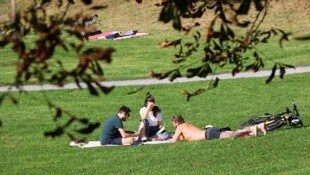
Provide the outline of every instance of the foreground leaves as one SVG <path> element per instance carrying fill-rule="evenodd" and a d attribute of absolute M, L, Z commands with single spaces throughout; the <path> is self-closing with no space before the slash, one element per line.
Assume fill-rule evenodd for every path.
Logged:
<path fill-rule="evenodd" d="M 270 0 L 262 0 L 222 1 L 218 0 L 210 1 L 201 1 L 189 0 L 180 2 L 176 0 L 164 0 L 155 5 L 162 7 L 159 20 L 165 23 L 172 22 L 173 27 L 177 30 L 184 31 L 187 35 L 195 26 L 200 26 L 200 22 L 192 22 L 192 26 L 183 27 L 182 23 L 182 19 L 189 19 L 193 20 L 202 17 L 202 15 L 208 15 L 207 12 L 213 10 L 214 16 L 209 25 L 205 30 L 204 34 L 199 30 L 192 33 L 192 41 L 185 42 L 181 39 L 177 39 L 172 41 L 165 41 L 160 43 L 160 48 L 178 48 L 178 53 L 174 55 L 173 62 L 177 64 L 183 63 L 178 68 L 161 73 L 151 71 L 151 76 L 158 79 L 168 78 L 172 81 L 180 77 L 186 77 L 191 78 L 196 76 L 204 78 L 211 74 L 216 74 L 216 68 L 222 68 L 226 66 L 232 67 L 231 72 L 233 76 L 242 71 L 251 71 L 256 72 L 265 67 L 264 60 L 266 57 L 263 53 L 257 49 L 257 45 L 267 43 L 271 37 L 279 37 L 279 46 L 283 48 L 283 42 L 288 41 L 291 34 L 277 28 L 272 28 L 268 30 L 260 30 L 260 27 L 268 13 Z M 265 83 L 270 83 L 275 76 L 275 73 L 278 69 L 280 72 L 279 77 L 283 78 L 285 74 L 285 68 L 291 68 L 295 66 L 280 63 L 274 63 L 271 74 Z M 251 5 L 254 5 L 256 16 L 254 20 L 240 20 L 241 17 L 249 14 Z M 195 60 L 195 65 L 192 60 L 188 65 L 184 66 L 185 63 L 190 60 L 195 52 L 204 52 L 204 56 L 198 61 Z M 193 93 L 189 93 L 185 90 L 181 91 L 187 95 L 187 101 L 191 97 L 202 93 L 201 87 Z M 237 35 L 235 30 L 246 30 L 245 35 Z M 308 37 L 300 37 L 300 40 L 306 39 Z"/>
<path fill-rule="evenodd" d="M 100 126 L 100 122 L 92 122 L 87 118 L 83 117 L 79 117 L 70 113 L 70 112 L 65 110 L 58 106 L 48 101 L 48 105 L 51 110 L 55 110 L 54 121 L 57 125 L 57 127 L 53 130 L 44 132 L 44 136 L 49 137 L 55 138 L 61 136 L 65 134 L 72 140 L 81 140 L 79 141 L 85 140 L 85 138 L 81 138 L 76 136 L 76 134 L 80 135 L 84 135 L 92 133 L 92 132 Z M 76 128 L 72 126 L 74 125 L 78 125 L 80 129 L 73 129 L 71 128 Z M 63 119 L 66 118 L 68 119 Z"/>
<path fill-rule="evenodd" d="M 15 82 L 11 85 L 22 90 L 22 86 L 31 82 L 42 84 L 46 83 L 60 86 L 64 86 L 66 82 L 74 80 L 79 88 L 81 83 L 85 83 L 89 90 L 90 94 L 98 96 L 100 91 L 105 94 L 110 93 L 114 87 L 107 87 L 100 83 L 104 78 L 104 71 L 101 67 L 103 63 L 109 64 L 112 60 L 112 54 L 116 50 L 110 47 L 105 49 L 97 47 L 86 48 L 84 44 L 87 39 L 87 36 L 97 30 L 92 26 L 90 21 L 95 21 L 98 15 L 91 16 L 78 13 L 70 16 L 65 12 L 77 1 L 73 0 L 62 1 L 64 0 L 46 0 L 42 1 L 34 1 L 33 5 L 24 11 L 14 11 L 10 21 L 3 22 L 0 26 L 0 31 L 4 34 L 0 38 L 0 47 L 12 47 L 12 51 L 19 55 L 15 63 L 16 67 Z M 76 116 L 70 114 L 59 107 L 57 107 L 49 102 L 48 105 L 56 110 L 56 114 L 53 120 L 56 122 L 65 114 L 70 116 L 66 124 L 59 126 L 53 131 L 45 132 L 45 136 L 52 137 L 60 136 L 66 134 L 73 138 L 74 133 L 67 133 L 67 129 L 72 123 L 77 122 L 86 126 L 73 132 L 83 134 L 91 133 L 99 124 L 89 122 Z M 65 66 L 60 58 L 55 58 L 54 54 L 57 49 L 62 49 L 68 52 L 75 52 L 77 58 L 77 65 L 71 69 Z M 59 13 L 51 14 L 47 13 L 48 6 L 55 4 L 59 9 L 64 8 L 66 10 L 59 10 Z M 0 103 L 6 96 L 14 104 L 18 103 L 15 97 L 6 93 L 0 96 Z M 36 35 L 35 43 L 29 43 L 26 38 L 30 35 Z M 90 6 L 89 8 L 98 10 L 106 8 L 108 6 Z M 93 0 L 80 0 L 86 5 L 91 5 Z"/>

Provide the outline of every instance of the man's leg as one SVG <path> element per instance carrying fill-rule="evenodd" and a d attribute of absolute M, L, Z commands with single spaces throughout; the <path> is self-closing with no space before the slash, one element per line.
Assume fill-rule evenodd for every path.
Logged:
<path fill-rule="evenodd" d="M 221 131 L 220 138 L 221 139 L 226 139 L 233 138 L 233 135 L 234 131 L 223 131 L 222 133 Z"/>
<path fill-rule="evenodd" d="M 239 129 L 235 131 L 223 131 L 220 136 L 221 139 L 233 138 L 242 137 L 250 134 L 256 136 L 258 135 L 258 131 L 264 132 L 263 133 L 265 136 L 267 133 L 264 122 L 260 124 L 256 125 L 243 128 L 244 129 Z"/>
<path fill-rule="evenodd" d="M 244 129 L 239 129 L 235 131 L 234 130 L 233 137 L 234 138 L 248 136 L 252 131 L 252 129 L 255 133 L 255 128 L 242 128 Z"/>
<path fill-rule="evenodd" d="M 234 131 L 225 131 L 221 132 L 220 139 L 231 139 L 244 136 L 249 134 L 252 131 L 248 128 L 244 128 L 246 129 L 241 129 Z"/>
<path fill-rule="evenodd" d="M 135 137 L 129 137 L 127 138 L 123 138 L 121 139 L 122 145 L 129 145 L 133 143 L 135 139 L 133 138 Z"/>
<path fill-rule="evenodd" d="M 251 131 L 247 130 L 237 130 L 235 131 L 225 131 L 221 132 L 220 137 L 220 139 L 231 139 L 243 136 L 244 135 L 249 133 Z"/>
<path fill-rule="evenodd" d="M 112 138 L 108 140 L 105 144 L 118 145 L 129 145 L 133 143 L 134 141 L 134 137 L 129 137 L 127 138 Z"/>
<path fill-rule="evenodd" d="M 102 145 L 130 145 L 134 140 L 134 138 L 132 137 L 128 137 L 130 138 L 110 138 L 103 143 L 100 144 Z"/>

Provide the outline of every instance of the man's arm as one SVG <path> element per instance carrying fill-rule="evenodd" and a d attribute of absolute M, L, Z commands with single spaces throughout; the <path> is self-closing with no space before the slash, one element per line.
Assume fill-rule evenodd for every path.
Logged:
<path fill-rule="evenodd" d="M 180 136 L 181 136 L 182 132 L 181 127 L 178 127 L 175 132 L 171 141 L 173 143 L 177 142 L 178 141 Z"/>
<path fill-rule="evenodd" d="M 138 136 L 138 133 L 128 133 L 122 128 L 120 128 L 118 129 L 122 137 L 123 138 L 134 137 Z"/>

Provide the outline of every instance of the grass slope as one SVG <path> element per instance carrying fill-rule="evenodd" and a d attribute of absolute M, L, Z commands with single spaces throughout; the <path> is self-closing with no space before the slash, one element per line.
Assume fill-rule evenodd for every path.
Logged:
<path fill-rule="evenodd" d="M 0 174 L 156 174 L 310 174 L 309 158 L 310 150 L 309 130 L 310 96 L 309 72 L 302 74 L 285 76 L 284 80 L 275 79 L 271 84 L 265 85 L 265 78 L 227 80 L 220 81 L 220 85 L 215 89 L 193 98 L 188 102 L 180 93 L 181 89 L 195 90 L 199 87 L 207 87 L 208 82 L 181 83 L 151 86 L 146 87 L 137 93 L 131 95 L 127 93 L 140 88 L 135 86 L 121 87 L 117 88 L 110 94 L 97 97 L 91 97 L 86 89 L 82 90 L 49 91 L 45 92 L 13 93 L 19 98 L 19 105 L 13 106 L 6 99 L 0 107 L 0 117 L 2 124 L 0 131 Z M 54 129 L 55 125 L 52 118 L 54 112 L 47 108 L 45 96 L 49 97 L 51 101 L 70 111 L 74 114 L 87 117 L 92 121 L 103 122 L 106 118 L 115 113 L 119 106 L 123 104 L 128 105 L 133 111 L 130 119 L 125 124 L 125 128 L 132 130 L 136 129 L 138 125 L 138 110 L 142 106 L 144 97 L 147 91 L 152 92 L 162 110 L 164 117 L 164 122 L 168 131 L 174 131 L 169 119 L 175 114 L 183 114 L 186 120 L 202 128 L 208 123 L 220 127 L 229 126 L 236 130 L 239 123 L 253 116 L 259 115 L 265 112 L 274 113 L 279 113 L 289 107 L 291 99 L 295 100 L 299 108 L 303 120 L 306 127 L 293 129 L 289 128 L 284 128 L 256 138 L 191 142 L 182 142 L 174 144 L 148 145 L 137 147 L 108 147 L 88 149 L 73 148 L 68 146 L 68 138 L 64 137 L 53 139 L 45 138 L 42 132 Z M 160 71 L 167 70 L 176 66 L 171 63 L 171 58 L 176 50 L 160 50 L 157 44 L 165 38 L 170 39 L 181 35 L 172 31 L 169 27 L 156 22 L 159 10 L 152 5 L 155 1 L 144 1 L 138 8 L 133 2 L 105 0 L 100 2 L 110 4 L 109 8 L 99 12 L 100 22 L 97 27 L 105 31 L 135 29 L 152 33 L 149 36 L 120 41 L 92 41 L 87 44 L 105 47 L 112 46 L 118 51 L 113 55 L 114 59 L 112 65 L 104 65 L 106 75 L 108 79 L 124 79 L 145 78 L 150 70 Z M 310 18 L 307 18 L 309 1 L 305 0 L 301 1 L 294 0 L 278 6 L 274 6 L 273 18 L 269 18 L 277 27 L 286 27 L 301 33 L 307 31 Z M 294 41 L 285 44 L 283 50 L 276 48 L 278 42 L 274 41 L 260 48 L 268 58 L 267 69 L 274 62 L 280 61 L 300 66 L 310 65 L 309 58 L 309 42 L 302 43 Z M 13 80 L 14 72 L 13 68 L 15 57 L 7 47 L 0 51 L 0 84 L 7 84 Z M 54 57 L 64 60 L 66 65 L 73 66 L 77 58 L 59 49 Z M 100 128 L 86 137 L 90 140 L 98 140 L 100 133 Z M 0 14 L 8 14 L 7 4 L 0 4 Z M 19 8 L 26 7 L 30 1 L 17 0 Z M 65 115 L 55 123 L 62 124 L 67 121 Z M 74 10 L 80 11 L 85 8 L 78 4 Z M 69 130 L 79 129 L 80 125 L 73 125 Z M 198 59 L 202 56 L 197 54 L 193 59 Z M 123 13 L 115 16 L 115 11 Z M 228 67 L 221 72 L 229 71 Z M 30 41 L 36 36 L 30 36 Z M 285 12 L 290 12 L 288 17 Z M 304 6 L 299 5 L 302 1 Z"/>
<path fill-rule="evenodd" d="M 88 149 L 73 148 L 68 146 L 68 139 L 64 137 L 53 139 L 44 138 L 43 132 L 54 128 L 52 117 L 53 111 L 49 111 L 44 103 L 44 99 L 39 91 L 19 95 L 19 105 L 15 106 L 10 104 L 6 101 L 1 107 L 1 118 L 4 126 L 0 129 L 1 154 L 0 167 L 0 174 L 145 174 L 280 174 L 306 174 L 310 172 L 309 166 L 310 142 L 309 137 L 310 105 L 309 73 L 295 75 L 288 75 L 285 80 L 276 80 L 268 85 L 264 85 L 264 78 L 229 80 L 222 81 L 218 88 L 193 98 L 189 102 L 179 93 L 178 89 L 190 89 L 194 87 L 207 85 L 207 82 L 181 83 L 170 85 L 163 85 L 149 86 L 141 92 L 130 95 L 125 94 L 139 87 L 132 86 L 126 87 L 119 87 L 108 96 L 90 97 L 86 90 L 49 91 L 44 94 L 53 101 L 80 116 L 87 116 L 93 121 L 103 121 L 115 112 L 120 105 L 125 104 L 132 108 L 133 112 L 129 121 L 125 122 L 125 128 L 132 130 L 138 127 L 138 109 L 142 106 L 145 92 L 151 90 L 163 112 L 165 124 L 169 132 L 173 130 L 170 120 L 173 114 L 183 114 L 187 122 L 203 127 L 208 123 L 220 127 L 229 126 L 236 130 L 239 123 L 253 116 L 263 114 L 264 112 L 277 113 L 284 111 L 286 106 L 290 107 L 291 98 L 295 100 L 299 108 L 303 120 L 306 127 L 293 129 L 288 127 L 270 133 L 266 136 L 261 136 L 254 138 L 231 140 L 222 140 L 191 142 L 182 142 L 174 144 L 148 145 L 137 147 L 107 147 Z M 91 140 L 98 140 L 100 133 L 100 128 L 87 137 Z M 71 130 L 78 129 L 78 126 L 72 126 Z M 63 123 L 65 119 L 60 119 L 57 123 Z"/>
<path fill-rule="evenodd" d="M 108 8 L 100 11 L 88 11 L 85 13 L 92 14 L 97 13 L 99 17 L 97 28 L 103 31 L 126 31 L 131 29 L 135 29 L 142 32 L 149 32 L 150 35 L 142 37 L 125 40 L 115 41 L 106 41 L 104 40 L 90 41 L 85 45 L 90 46 L 99 46 L 105 48 L 112 46 L 117 50 L 113 55 L 113 62 L 109 65 L 103 64 L 106 80 L 121 80 L 128 79 L 147 78 L 150 71 L 161 72 L 170 70 L 178 67 L 172 61 L 173 55 L 178 52 L 178 49 L 159 49 L 159 43 L 165 39 L 172 40 L 183 36 L 172 29 L 170 24 L 165 25 L 157 21 L 160 10 L 161 9 L 153 5 L 158 1 L 146 1 L 139 5 L 133 2 L 105 0 L 103 1 L 92 1 L 96 4 L 101 4 L 108 5 Z M 277 4 L 272 4 L 269 16 L 266 20 L 263 27 L 279 27 L 285 30 L 297 32 L 297 34 L 307 34 L 310 22 L 307 8 L 310 1 L 296 1 L 285 2 L 280 2 Z M 310 49 L 310 41 L 298 42 L 294 40 L 284 43 L 284 49 L 279 48 L 278 40 L 272 40 L 269 44 L 263 45 L 257 47 L 258 51 L 263 53 L 266 61 L 265 65 L 265 69 L 270 69 L 275 62 L 280 62 L 300 66 L 310 65 L 309 53 Z M 0 85 L 10 84 L 14 79 L 15 71 L 14 63 L 18 55 L 12 54 L 10 46 L 1 49 L 0 56 Z M 55 60 L 58 59 L 63 61 L 70 68 L 74 67 L 78 63 L 78 59 L 75 54 L 66 52 L 62 49 L 58 49 L 54 56 Z M 183 68 L 182 73 L 185 73 L 186 67 L 194 62 L 204 57 L 203 47 L 201 47 L 199 52 L 190 58 L 188 63 L 182 64 Z M 69 10 L 68 14 L 73 14 L 88 9 L 78 1 L 76 5 Z M 0 5 L 0 14 L 7 14 L 8 10 L 9 0 Z M 26 8 L 31 2 L 18 0 L 17 5 L 19 9 Z M 231 71 L 231 66 L 223 68 L 217 68 L 217 72 L 227 72 Z M 28 38 L 29 44 L 37 37 L 33 35 Z M 55 13 L 55 8 L 49 8 L 49 13 Z M 116 15 L 115 11 L 122 12 L 122 15 Z M 72 38 L 64 37 L 67 41 L 72 40 Z M 31 82 L 36 83 L 35 78 Z M 205 41 L 201 41 L 202 46 Z M 297 4 L 302 4 L 306 4 L 303 6 Z M 186 40 L 190 39 L 185 37 Z"/>

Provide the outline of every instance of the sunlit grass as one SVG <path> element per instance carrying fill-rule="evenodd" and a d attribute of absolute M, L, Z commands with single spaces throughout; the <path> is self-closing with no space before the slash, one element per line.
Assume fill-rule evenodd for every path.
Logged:
<path fill-rule="evenodd" d="M 89 11 L 90 14 L 96 13 L 100 16 L 96 27 L 104 32 L 114 31 L 124 32 L 128 30 L 136 30 L 149 33 L 149 35 L 141 37 L 123 40 L 99 40 L 86 42 L 86 47 L 100 47 L 104 48 L 111 47 L 115 48 L 116 52 L 112 56 L 113 60 L 111 64 L 102 63 L 104 70 L 106 80 L 118 80 L 148 78 L 150 71 L 159 72 L 163 72 L 177 68 L 179 65 L 172 63 L 175 54 L 179 52 L 179 47 L 164 49 L 159 48 L 159 43 L 167 39 L 170 41 L 183 37 L 184 38 L 183 43 L 189 40 L 191 35 L 184 37 L 183 34 L 172 29 L 171 24 L 164 25 L 163 23 L 158 21 L 158 16 L 161 8 L 155 6 L 156 1 L 147 1 L 139 5 L 132 2 L 115 2 L 107 1 L 92 1 L 96 4 L 102 4 L 110 6 L 100 11 Z M 269 43 L 255 47 L 259 53 L 261 53 L 265 61 L 265 65 L 264 69 L 270 69 L 274 63 L 280 62 L 297 66 L 306 66 L 310 65 L 309 53 L 310 47 L 309 41 L 302 42 L 291 39 L 291 41 L 283 43 L 283 50 L 279 46 L 278 40 L 272 39 Z M 13 82 L 16 72 L 14 62 L 16 61 L 17 55 L 11 52 L 10 47 L 1 48 L 0 57 L 0 85 L 6 85 Z M 285 6 L 273 6 L 270 14 L 273 18 L 267 18 L 263 26 L 266 29 L 273 27 L 274 23 L 285 30 L 291 30 L 295 21 L 289 22 L 290 26 L 286 21 Z M 79 59 L 71 49 L 69 53 L 59 47 L 53 57 L 54 60 L 62 60 L 69 70 L 78 64 Z M 201 27 L 202 38 L 198 52 L 188 59 L 190 61 L 180 64 L 183 66 L 181 72 L 184 76 L 186 73 L 186 68 L 194 62 L 203 58 L 205 53 L 203 51 L 205 28 L 202 27 L 208 26 L 208 22 L 204 22 Z M 298 18 L 305 13 L 297 10 L 291 12 L 290 16 L 291 20 L 296 18 L 300 21 L 307 20 L 307 18 Z M 73 14 L 87 8 L 78 3 L 73 8 L 68 11 L 68 14 Z M 221 69 L 217 66 L 213 66 L 217 73 L 227 72 L 231 72 L 232 66 L 227 66 Z M 31 35 L 26 39 L 29 44 L 36 39 L 37 35 Z M 302 25 L 294 25 L 294 29 L 299 26 L 299 29 L 307 33 L 303 26 L 308 22 L 304 22 Z M 25 8 L 29 2 L 18 2 L 18 7 Z M 63 40 L 73 42 L 74 38 L 64 35 Z M 115 15 L 114 11 L 120 11 L 123 15 Z M 36 79 L 32 79 L 29 83 L 37 83 Z M 294 2 L 287 2 L 289 7 Z M 2 5 L 0 9 L 8 9 Z M 273 16 L 275 10 L 280 11 Z M 246 53 L 247 57 L 252 55 L 250 53 Z M 303 8 L 299 6 L 295 8 Z M 269 23 L 271 27 L 267 27 Z"/>
<path fill-rule="evenodd" d="M 150 35 L 126 40 L 103 40 L 89 41 L 84 48 L 92 46 L 105 48 L 112 47 L 117 50 L 112 55 L 113 60 L 110 64 L 102 63 L 104 73 L 106 80 L 119 80 L 132 79 L 149 78 L 149 74 L 151 71 L 158 72 L 162 72 L 174 69 L 180 66 L 173 63 L 174 54 L 178 53 L 178 48 L 171 48 L 161 49 L 159 46 L 162 38 L 156 34 L 151 33 Z M 283 63 L 295 66 L 305 66 L 310 65 L 310 61 L 308 53 L 310 48 L 309 41 L 302 42 L 292 41 L 284 43 L 283 48 L 280 48 L 277 40 L 272 40 L 271 42 L 265 45 L 261 45 L 257 46 L 257 51 L 261 53 L 265 61 L 265 67 L 262 69 L 270 69 L 276 63 Z M 14 80 L 15 70 L 14 62 L 16 59 L 16 55 L 11 52 L 10 48 L 5 47 L 0 54 L 0 67 L 1 65 L 0 84 L 8 84 Z M 67 52 L 61 48 L 59 48 L 53 57 L 54 61 L 54 65 L 56 65 L 55 61 L 58 60 L 63 61 L 68 70 L 70 70 L 78 64 L 79 59 L 76 54 L 72 51 Z M 203 58 L 203 46 L 202 44 L 200 51 L 188 59 L 189 61 L 185 63 L 181 63 L 182 67 L 181 72 L 184 76 L 186 73 L 186 68 L 194 62 Z M 213 66 L 217 73 L 230 72 L 232 67 L 229 65 L 223 68 Z M 176 39 L 178 35 L 169 37 L 169 40 Z M 165 36 L 165 33 L 160 35 Z"/>
<path fill-rule="evenodd" d="M 185 96 L 180 94 L 182 89 L 193 91 L 199 88 L 206 88 L 210 82 L 183 83 L 149 86 L 135 94 L 127 94 L 139 88 L 135 86 L 117 87 L 111 94 L 94 97 L 90 96 L 87 90 L 71 90 L 39 92 L 19 93 L 13 93 L 18 99 L 18 105 L 12 105 L 7 98 L 0 107 L 0 119 L 2 123 L 0 130 L 0 174 L 131 174 L 309 174 L 309 160 L 310 148 L 309 132 L 310 94 L 309 73 L 295 75 L 286 75 L 282 81 L 277 76 L 268 86 L 264 83 L 266 78 L 228 80 L 221 80 L 217 88 L 194 97 L 188 103 Z M 53 139 L 43 137 L 43 132 L 55 129 L 57 124 L 63 124 L 68 119 L 65 115 L 55 123 L 53 119 L 55 111 L 48 108 L 44 97 L 48 97 L 52 102 L 78 116 L 87 117 L 93 122 L 97 121 L 101 123 L 108 117 L 114 114 L 121 105 L 127 105 L 133 110 L 128 122 L 123 123 L 128 130 L 136 130 L 139 122 L 138 112 L 143 103 L 147 90 L 153 94 L 164 115 L 164 123 L 168 131 L 174 131 L 171 122 L 171 117 L 176 114 L 183 114 L 186 120 L 202 128 L 208 124 L 220 127 L 228 126 L 236 130 L 240 122 L 244 121 L 253 116 L 260 115 L 266 112 L 273 113 L 279 113 L 284 111 L 286 107 L 291 107 L 291 100 L 294 99 L 298 106 L 304 123 L 306 127 L 293 129 L 284 128 L 256 138 L 232 140 L 219 140 L 157 145 L 146 145 L 138 147 L 105 147 L 89 149 L 71 148 L 67 136 Z M 143 10 L 147 7 L 151 7 L 151 2 L 142 1 L 148 4 L 141 6 L 138 11 L 124 3 L 114 2 L 119 8 L 117 12 L 131 11 L 129 15 L 115 16 L 115 11 L 111 10 L 105 15 L 105 9 L 100 14 L 101 18 L 99 27 L 102 31 L 137 29 L 142 32 L 149 32 L 150 35 L 131 39 L 114 41 L 106 40 L 88 41 L 86 46 L 96 46 L 105 48 L 112 46 L 117 50 L 113 55 L 113 62 L 109 65 L 103 64 L 106 80 L 120 80 L 142 78 L 146 78 L 151 70 L 158 72 L 169 70 L 177 67 L 171 61 L 177 49 L 160 49 L 158 43 L 165 39 L 171 40 L 179 37 L 181 33 L 176 33 L 161 24 L 156 23 L 158 11 L 152 5 L 151 13 L 153 17 L 151 21 Z M 305 42 L 290 41 L 284 43 L 284 49 L 279 49 L 277 40 L 257 48 L 266 56 L 266 69 L 270 68 L 275 62 L 281 62 L 298 66 L 310 66 L 309 51 L 309 41 Z M 0 49 L 0 85 L 8 84 L 14 80 L 14 63 L 16 57 L 8 47 Z M 78 59 L 75 54 L 59 49 L 54 57 L 63 61 L 69 68 L 76 66 Z M 98 140 L 100 133 L 100 127 L 87 137 L 88 140 Z M 153 24 L 135 20 L 141 16 L 142 12 L 144 18 Z M 230 67 L 218 70 L 218 72 L 230 72 Z M 75 125 L 69 128 L 71 132 L 81 126 Z M 197 54 L 192 59 L 199 59 L 203 55 Z M 115 22 L 121 19 L 120 23 Z"/>
<path fill-rule="evenodd" d="M 247 120 L 251 116 L 261 115 L 266 112 L 273 113 L 279 113 L 284 111 L 286 107 L 291 107 L 291 100 L 294 99 L 299 108 L 305 127 L 296 129 L 284 128 L 256 138 L 232 140 L 221 140 L 194 142 L 182 142 L 174 144 L 152 145 L 146 145 L 138 147 L 105 147 L 89 149 L 83 149 L 69 147 L 69 141 L 66 136 L 54 139 L 44 138 L 43 132 L 54 129 L 56 123 L 61 124 L 67 120 L 65 115 L 57 123 L 53 122 L 54 110 L 49 110 L 42 92 L 30 92 L 26 94 L 14 93 L 19 101 L 19 105 L 11 105 L 7 99 L 1 106 L 1 120 L 3 125 L 0 130 L 1 153 L 0 168 L 0 174 L 114 174 L 116 170 L 121 174 L 139 174 L 152 172 L 152 174 L 263 174 L 285 173 L 290 174 L 306 174 L 309 172 L 308 159 L 310 142 L 308 138 L 310 105 L 309 73 L 296 75 L 288 75 L 283 81 L 277 78 L 269 85 L 264 84 L 265 78 L 243 79 L 221 81 L 219 87 L 195 97 L 188 102 L 185 97 L 179 93 L 181 89 L 193 90 L 197 88 L 206 86 L 209 82 L 180 83 L 165 85 L 148 86 L 143 90 L 131 95 L 127 94 L 137 88 L 136 86 L 118 87 L 110 94 L 97 97 L 91 97 L 86 89 L 80 90 L 46 91 L 45 94 L 51 101 L 76 115 L 87 117 L 93 122 L 97 121 L 101 123 L 108 117 L 114 114 L 120 105 L 128 105 L 132 110 L 132 114 L 128 121 L 124 123 L 126 128 L 130 130 L 136 130 L 139 122 L 138 112 L 143 103 L 146 92 L 150 91 L 155 97 L 158 104 L 162 110 L 165 125 L 168 131 L 173 131 L 171 117 L 176 114 L 181 114 L 185 116 L 185 120 L 202 128 L 208 124 L 220 127 L 228 126 L 236 130 L 240 122 Z M 98 140 L 100 133 L 100 127 L 87 137 L 88 140 Z M 68 131 L 79 128 L 79 126 L 73 126 Z M 123 168 L 119 169 L 119 164 L 125 164 Z M 287 166 L 289 170 L 281 168 Z"/>

